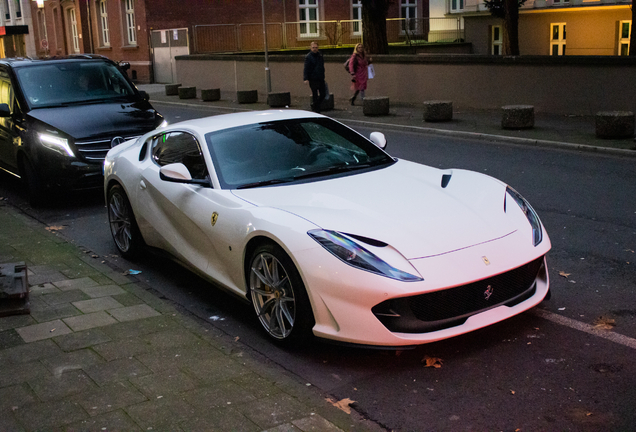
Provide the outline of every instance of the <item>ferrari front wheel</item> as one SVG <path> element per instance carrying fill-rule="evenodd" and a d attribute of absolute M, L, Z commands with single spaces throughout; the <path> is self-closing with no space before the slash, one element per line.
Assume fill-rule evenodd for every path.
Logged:
<path fill-rule="evenodd" d="M 115 185 L 109 189 L 107 197 L 109 224 L 112 236 L 119 253 L 126 259 L 131 259 L 137 257 L 143 247 L 144 242 L 138 227 L 128 198 L 123 188 L 119 185 Z"/>
<path fill-rule="evenodd" d="M 266 244 L 257 248 L 253 254 L 250 262 L 248 279 L 251 299 L 258 318 L 262 326 L 271 338 L 280 343 L 299 343 L 311 339 L 311 330 L 314 324 L 313 314 L 304 285 L 297 270 L 289 256 L 278 246 L 271 244 Z"/>

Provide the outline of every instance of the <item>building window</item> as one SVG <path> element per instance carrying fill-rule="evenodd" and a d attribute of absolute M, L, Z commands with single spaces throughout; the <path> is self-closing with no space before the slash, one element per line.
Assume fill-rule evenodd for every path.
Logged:
<path fill-rule="evenodd" d="M 552 23 L 551 26 L 550 54 L 551 55 L 565 55 L 566 47 L 566 23 Z"/>
<path fill-rule="evenodd" d="M 99 13 L 99 17 L 97 21 L 98 25 L 98 30 L 100 34 L 100 40 L 101 46 L 106 47 L 110 47 L 110 39 L 108 22 L 107 1 L 105 0 L 98 0 L 96 9 Z"/>
<path fill-rule="evenodd" d="M 301 37 L 319 36 L 319 29 L 318 25 L 319 17 L 318 0 L 299 0 L 299 12 L 300 34 Z"/>
<path fill-rule="evenodd" d="M 629 55 L 630 44 L 630 40 L 632 28 L 632 21 L 620 21 L 619 26 L 618 55 L 625 56 Z"/>
<path fill-rule="evenodd" d="M 127 41 L 128 45 L 137 45 L 136 34 L 135 21 L 134 4 L 134 0 L 124 0 L 124 6 L 125 16 L 124 14 L 126 29 L 126 33 Z"/>
<path fill-rule="evenodd" d="M 569 0 L 553 0 L 553 5 L 556 5 L 554 6 L 569 4 Z"/>
<path fill-rule="evenodd" d="M 79 53 L 80 51 L 79 40 L 79 36 L 76 17 L 75 9 L 71 8 L 67 9 L 67 13 L 68 27 L 69 25 L 68 32 L 70 41 L 69 42 L 69 46 L 71 46 L 74 53 Z"/>
<path fill-rule="evenodd" d="M 46 17 L 44 9 L 39 9 L 37 12 L 38 27 L 39 31 L 40 39 L 43 40 L 48 40 L 48 37 L 46 23 Z"/>
<path fill-rule="evenodd" d="M 362 34 L 361 26 L 362 12 L 362 0 L 352 0 L 352 19 L 356 21 L 353 22 L 353 34 L 358 35 Z"/>
<path fill-rule="evenodd" d="M 16 16 L 17 18 L 21 18 L 21 5 L 20 1 L 22 0 L 15 0 L 15 4 Z"/>
<path fill-rule="evenodd" d="M 502 26 L 491 26 L 491 55 L 502 55 L 503 41 L 503 37 Z"/>
<path fill-rule="evenodd" d="M 402 26 L 402 31 L 404 32 L 407 30 L 413 33 L 416 29 L 417 7 L 417 0 L 401 0 L 400 17 L 405 19 Z"/>
<path fill-rule="evenodd" d="M 451 13 L 456 12 L 462 12 L 464 9 L 464 0 L 450 0 L 450 11 Z"/>
<path fill-rule="evenodd" d="M 9 5 L 9 0 L 4 0 L 3 2 L 4 10 L 4 14 L 5 20 L 10 20 L 11 16 Z"/>

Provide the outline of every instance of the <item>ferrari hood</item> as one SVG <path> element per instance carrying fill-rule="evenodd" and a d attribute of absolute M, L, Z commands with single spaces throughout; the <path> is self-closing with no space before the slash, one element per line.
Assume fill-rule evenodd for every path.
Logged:
<path fill-rule="evenodd" d="M 235 195 L 255 205 L 275 208 L 292 213 L 315 224 L 321 228 L 369 238 L 390 244 L 409 259 L 438 255 L 500 238 L 511 233 L 516 229 L 504 212 L 505 184 L 485 175 L 465 170 L 450 170 L 444 171 L 406 161 L 399 161 L 390 167 L 360 174 L 303 184 L 256 188 L 232 191 Z M 444 175 L 451 177 L 443 188 L 442 181 Z"/>

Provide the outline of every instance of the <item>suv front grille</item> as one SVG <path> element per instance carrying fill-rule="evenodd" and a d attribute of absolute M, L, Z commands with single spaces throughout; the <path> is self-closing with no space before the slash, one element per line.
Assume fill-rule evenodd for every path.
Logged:
<path fill-rule="evenodd" d="M 77 141 L 74 143 L 81 158 L 88 162 L 101 163 L 104 161 L 107 153 L 111 148 L 111 141 L 114 137 L 109 137 L 107 138 L 91 140 Z M 139 136 L 123 136 L 124 140 L 135 139 Z"/>
<path fill-rule="evenodd" d="M 461 286 L 409 297 L 388 300 L 373 307 L 372 311 L 376 316 L 391 332 L 421 333 L 434 331 L 463 324 L 468 317 L 492 308 L 502 305 L 513 306 L 526 300 L 536 293 L 536 286 L 535 282 L 543 266 L 544 256 L 531 262 L 502 274 Z"/>

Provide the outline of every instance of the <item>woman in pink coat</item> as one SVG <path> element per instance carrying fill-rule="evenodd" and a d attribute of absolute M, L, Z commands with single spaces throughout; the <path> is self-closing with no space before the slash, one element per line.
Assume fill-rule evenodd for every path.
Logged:
<path fill-rule="evenodd" d="M 355 47 L 354 51 L 349 61 L 349 69 L 352 76 L 352 84 L 351 89 L 356 91 L 350 100 L 352 106 L 353 105 L 359 93 L 362 99 L 364 99 L 367 86 L 368 74 L 368 66 L 371 62 L 371 58 L 367 58 L 363 45 L 359 43 Z"/>

